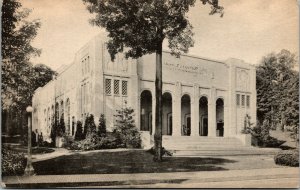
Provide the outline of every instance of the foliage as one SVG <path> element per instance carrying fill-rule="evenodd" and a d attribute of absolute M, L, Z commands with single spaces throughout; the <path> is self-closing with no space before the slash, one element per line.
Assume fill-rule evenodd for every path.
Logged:
<path fill-rule="evenodd" d="M 42 64 L 34 66 L 30 63 L 30 58 L 33 56 L 39 56 L 42 51 L 30 45 L 36 36 L 41 24 L 39 20 L 28 20 L 31 11 L 27 9 L 22 9 L 21 3 L 17 0 L 3 0 L 2 7 L 2 41 L 1 45 L 2 65 L 2 75 L 1 96 L 2 116 L 6 116 L 8 122 L 4 123 L 4 129 L 7 129 L 9 133 L 11 131 L 16 132 L 15 128 L 19 128 L 19 126 L 23 126 L 26 121 L 25 116 L 25 110 L 27 106 L 31 104 L 32 97 L 35 89 L 45 84 L 51 79 L 50 75 L 56 74 L 54 71 Z M 44 70 L 39 69 L 44 67 Z M 44 75 L 41 73 L 47 73 Z"/>
<path fill-rule="evenodd" d="M 62 114 L 60 118 L 59 124 L 56 129 L 56 136 L 59 137 L 63 137 L 65 133 L 66 127 L 65 129 L 64 114 Z"/>
<path fill-rule="evenodd" d="M 56 122 L 54 123 L 52 123 L 50 136 L 51 140 L 52 147 L 55 147 L 55 142 L 57 135 L 57 126 Z"/>
<path fill-rule="evenodd" d="M 189 10 L 190 6 L 194 6 L 195 0 L 164 1 L 146 0 L 134 0 L 130 1 L 122 0 L 118 1 L 108 0 L 110 1 L 102 0 L 97 1 L 91 0 L 82 0 L 86 5 L 89 12 L 95 14 L 95 18 L 90 21 L 93 24 L 104 28 L 108 31 L 110 39 L 108 46 L 109 51 L 113 58 L 117 52 L 125 52 L 126 57 L 130 57 L 137 58 L 143 55 L 157 52 L 157 43 L 161 44 L 164 39 L 168 39 L 169 47 L 174 55 L 180 56 L 180 52 L 187 52 L 189 47 L 193 46 L 192 33 L 192 27 L 186 15 Z M 208 3 L 212 4 L 212 9 L 224 9 L 218 5 L 218 1 L 214 0 L 213 1 L 203 0 L 203 4 Z"/>
<path fill-rule="evenodd" d="M 257 84 L 257 111 L 258 119 L 260 122 L 267 118 L 275 129 L 275 124 L 281 124 L 282 130 L 284 125 L 299 126 L 299 73 L 293 69 L 297 62 L 297 58 L 295 54 L 293 54 L 286 50 L 282 50 L 278 54 L 272 53 L 264 57 L 261 63 L 257 68 L 257 74 L 256 78 Z"/>
<path fill-rule="evenodd" d="M 1 153 L 2 151 L 2 174 L 3 176 L 22 175 L 24 172 L 26 165 L 27 160 L 24 155 L 25 154 L 15 152 L 6 148 L 3 147 Z"/>
<path fill-rule="evenodd" d="M 164 39 L 168 40 L 168 45 L 172 55 L 179 57 L 182 52 L 187 53 L 189 48 L 194 45 L 192 27 L 187 17 L 187 13 L 190 7 L 194 5 L 195 0 L 170 0 L 166 1 L 146 0 L 121 0 L 117 1 L 113 0 L 82 0 L 86 5 L 89 12 L 95 15 L 94 19 L 90 20 L 92 24 L 105 28 L 108 32 L 108 36 L 110 39 L 107 44 L 108 51 L 113 61 L 117 53 L 124 52 L 126 58 L 137 58 L 147 54 L 156 53 L 156 67 L 155 96 L 158 101 L 156 101 L 156 114 L 154 142 L 156 151 L 155 160 L 160 162 L 162 159 L 161 151 L 162 145 L 162 130 L 161 132 L 162 120 L 160 118 L 162 114 L 162 46 Z M 223 7 L 218 5 L 218 0 L 201 0 L 203 4 L 207 3 L 212 5 L 212 10 L 210 14 L 221 13 L 223 16 Z M 136 132 L 131 131 L 133 136 Z"/>
<path fill-rule="evenodd" d="M 49 141 L 42 141 L 39 145 L 39 147 L 53 147 L 53 144 L 48 142 Z"/>
<path fill-rule="evenodd" d="M 116 123 L 115 134 L 116 132 L 119 136 L 121 142 L 128 148 L 140 148 L 141 146 L 141 139 L 140 134 L 135 125 L 133 117 L 134 111 L 132 108 L 129 108 L 125 107 L 127 108 L 123 108 L 120 110 L 116 110 L 117 114 L 115 115 L 116 119 Z"/>
<path fill-rule="evenodd" d="M 70 139 L 70 140 L 66 142 L 65 147 L 71 150 L 78 150 L 85 151 L 92 150 L 107 149 L 122 148 L 124 147 L 118 140 L 115 136 L 114 134 L 106 134 L 108 135 L 104 137 L 100 137 L 95 135 L 91 135 L 87 136 L 87 138 L 80 141 L 75 141 Z"/>
<path fill-rule="evenodd" d="M 79 121 L 77 121 L 77 126 L 76 124 L 77 128 L 75 135 L 75 140 L 78 141 L 79 141 L 85 138 L 84 133 L 83 135 L 82 123 Z"/>
<path fill-rule="evenodd" d="M 173 156 L 173 153 L 167 150 L 163 147 L 162 148 L 162 155 L 165 156 Z M 154 155 L 155 153 L 154 147 L 152 147 L 146 152 L 148 152 Z"/>
<path fill-rule="evenodd" d="M 246 116 L 245 119 L 245 127 L 242 131 L 242 133 L 247 134 L 251 134 L 253 138 L 254 144 L 254 145 L 258 146 L 267 147 L 278 147 L 284 143 L 286 141 L 282 141 L 270 136 L 270 132 L 271 126 L 268 120 L 265 120 L 262 125 L 258 125 L 253 127 L 250 126 L 253 125 L 250 121 L 250 116 Z"/>
<path fill-rule="evenodd" d="M 100 116 L 98 130 L 98 135 L 101 137 L 105 137 L 106 135 L 106 120 L 104 114 L 101 114 Z"/>
<path fill-rule="evenodd" d="M 255 123 L 251 123 L 251 116 L 247 114 L 246 115 L 244 121 L 244 127 L 242 131 L 242 133 L 247 134 L 249 134 L 253 124 Z"/>
<path fill-rule="evenodd" d="M 290 150 L 283 150 L 276 154 L 274 158 L 275 163 L 279 165 L 283 165 L 287 166 L 298 167 L 299 165 L 299 150 L 297 149 L 294 149 Z"/>
<path fill-rule="evenodd" d="M 94 121 L 94 117 L 91 113 L 91 115 L 88 115 L 85 120 L 84 127 L 84 136 L 87 137 L 87 136 L 92 134 L 96 134 L 96 126 Z"/>

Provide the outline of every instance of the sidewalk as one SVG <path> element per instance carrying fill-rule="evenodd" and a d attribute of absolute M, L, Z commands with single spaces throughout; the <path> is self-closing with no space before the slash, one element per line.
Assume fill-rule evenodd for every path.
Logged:
<path fill-rule="evenodd" d="M 227 187 L 236 187 L 237 183 L 241 187 L 249 188 L 254 187 L 265 187 L 266 184 L 270 187 L 279 187 L 281 182 L 286 185 L 296 188 L 299 187 L 299 168 L 293 168 L 287 167 L 285 168 L 273 168 L 263 169 L 241 170 L 215 171 L 191 172 L 152 173 L 119 174 L 108 174 L 64 175 L 45 175 L 26 177 L 23 176 L 19 177 L 4 177 L 3 182 L 7 188 L 13 188 L 19 187 L 26 188 L 42 188 L 65 187 L 174 187 L 181 188 L 194 187 L 220 187 L 218 188 Z M 265 183 L 268 181 L 271 183 Z"/>

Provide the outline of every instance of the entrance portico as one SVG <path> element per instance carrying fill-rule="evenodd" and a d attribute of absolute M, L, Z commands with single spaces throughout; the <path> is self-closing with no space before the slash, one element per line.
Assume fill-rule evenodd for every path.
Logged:
<path fill-rule="evenodd" d="M 182 136 L 223 137 L 226 135 L 225 122 L 226 124 L 224 109 L 224 103 L 225 101 L 223 97 L 213 98 L 204 95 L 193 97 L 186 93 L 182 95 L 180 100 L 180 104 L 176 104 L 176 102 L 172 96 L 172 91 L 168 91 L 163 93 L 162 105 L 163 112 L 162 131 L 162 135 L 175 136 Z M 152 95 L 149 90 L 145 89 L 146 90 L 142 90 L 140 97 L 140 131 L 149 131 L 149 135 L 153 135 L 155 128 L 152 116 L 155 112 L 153 108 Z M 179 117 L 174 117 L 173 113 L 177 113 L 181 113 Z M 197 89 L 200 91 L 200 87 Z M 191 101 L 192 98 L 195 101 Z"/>

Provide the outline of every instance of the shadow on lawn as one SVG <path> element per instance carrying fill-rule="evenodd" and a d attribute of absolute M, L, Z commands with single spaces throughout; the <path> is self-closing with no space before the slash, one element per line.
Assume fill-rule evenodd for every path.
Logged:
<path fill-rule="evenodd" d="M 162 163 L 153 162 L 153 156 L 144 150 L 127 150 L 129 151 L 113 152 L 97 152 L 82 154 L 78 153 L 70 155 L 33 163 L 34 169 L 38 175 L 73 174 L 106 174 L 139 173 L 151 173 L 178 172 L 201 171 L 211 171 L 228 170 L 221 166 L 227 163 L 233 163 L 237 161 L 227 159 L 217 158 L 202 158 L 180 157 L 166 157 Z"/>

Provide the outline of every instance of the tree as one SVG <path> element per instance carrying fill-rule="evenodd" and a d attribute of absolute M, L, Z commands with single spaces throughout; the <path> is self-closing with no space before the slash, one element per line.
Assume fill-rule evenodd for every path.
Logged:
<path fill-rule="evenodd" d="M 116 120 L 116 124 L 115 133 L 116 131 L 118 137 L 120 137 L 120 141 L 128 148 L 140 148 L 141 146 L 141 141 L 140 134 L 138 130 L 135 125 L 134 118 L 134 110 L 131 108 L 126 108 L 128 107 L 117 110 L 116 109 L 117 114 L 115 116 Z"/>
<path fill-rule="evenodd" d="M 36 20 L 30 22 L 25 19 L 30 15 L 30 11 L 26 9 L 20 11 L 21 5 L 17 0 L 4 0 L 2 7 L 2 56 L 3 61 L 2 68 L 2 101 L 2 107 L 6 109 L 16 105 L 18 99 L 18 95 L 22 94 L 23 88 L 21 87 L 27 86 L 31 81 L 29 78 L 31 70 L 30 71 L 31 65 L 29 61 L 30 57 L 39 55 L 41 51 L 31 46 L 31 43 L 37 33 L 37 31 L 40 26 L 40 22 Z"/>
<path fill-rule="evenodd" d="M 94 121 L 94 117 L 91 113 L 91 115 L 88 115 L 85 120 L 84 127 L 84 136 L 86 137 L 91 134 L 96 134 L 96 126 Z"/>
<path fill-rule="evenodd" d="M 79 121 L 77 121 L 77 127 L 75 135 L 75 140 L 78 141 L 85 139 L 84 138 L 83 130 L 82 127 L 82 123 Z"/>
<path fill-rule="evenodd" d="M 91 20 L 92 24 L 106 29 L 110 38 L 107 45 L 108 50 L 113 60 L 116 54 L 123 51 L 126 57 L 138 58 L 146 54 L 156 53 L 156 64 L 155 95 L 156 100 L 155 117 L 155 124 L 154 147 L 156 151 L 154 158 L 155 161 L 162 161 L 162 45 L 164 40 L 167 40 L 172 54 L 179 57 L 182 52 L 187 53 L 189 48 L 193 46 L 194 43 L 192 38 L 193 34 L 191 25 L 187 18 L 186 14 L 189 10 L 190 6 L 194 6 L 195 0 L 168 0 L 164 1 L 150 0 L 97 0 L 83 0 L 87 7 L 90 13 L 96 13 L 95 18 Z M 208 3 L 212 5 L 212 10 L 210 14 L 218 13 L 222 13 L 223 8 L 218 5 L 218 0 L 201 0 L 203 4 Z"/>
<path fill-rule="evenodd" d="M 268 119 L 273 127 L 276 123 L 281 125 L 282 129 L 284 125 L 297 126 L 299 125 L 299 73 L 293 69 L 297 61 L 296 55 L 286 50 L 282 50 L 278 54 L 272 53 L 264 57 L 261 64 L 257 68 L 257 113 L 259 121 L 263 121 L 264 119 Z"/>
<path fill-rule="evenodd" d="M 23 120 L 26 121 L 24 111 L 28 105 L 30 105 L 34 90 L 42 84 L 39 83 L 48 82 L 51 78 L 40 76 L 37 76 L 36 69 L 40 66 L 33 67 L 29 60 L 33 56 L 39 56 L 42 51 L 32 46 L 31 43 L 36 36 L 39 28 L 41 24 L 39 20 L 28 21 L 28 17 L 30 14 L 30 10 L 26 9 L 21 9 L 22 7 L 21 3 L 17 0 L 3 0 L 2 9 L 2 37 L 1 52 L 3 61 L 2 62 L 2 84 L 1 88 L 2 92 L 1 94 L 2 118 L 6 118 L 3 129 L 11 129 L 13 124 L 10 121 L 15 121 L 14 125 L 23 126 Z M 52 70 L 49 67 L 48 70 Z M 15 131 L 14 129 L 9 131 Z"/>
<path fill-rule="evenodd" d="M 98 135 L 101 137 L 105 137 L 106 135 L 106 120 L 104 114 L 101 114 L 100 116 L 98 130 Z"/>

